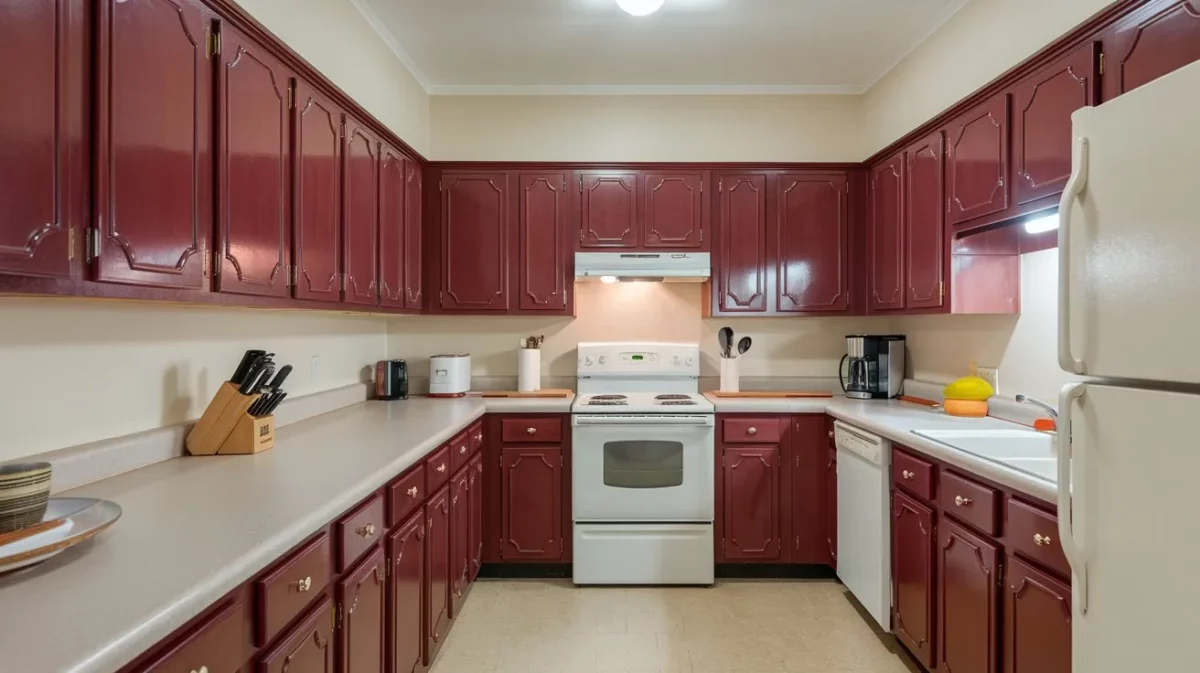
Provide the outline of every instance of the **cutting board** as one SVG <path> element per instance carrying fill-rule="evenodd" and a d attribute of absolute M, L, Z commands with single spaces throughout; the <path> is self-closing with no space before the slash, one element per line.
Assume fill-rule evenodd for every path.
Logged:
<path fill-rule="evenodd" d="M 775 399 L 798 398 L 829 398 L 833 397 L 833 393 L 792 391 L 759 391 L 729 392 L 713 391 L 709 393 L 718 398 L 740 398 Z"/>
<path fill-rule="evenodd" d="M 543 389 L 536 391 L 529 392 L 511 391 L 489 391 L 478 394 L 484 398 L 565 398 L 571 396 L 573 392 L 567 389 Z"/>

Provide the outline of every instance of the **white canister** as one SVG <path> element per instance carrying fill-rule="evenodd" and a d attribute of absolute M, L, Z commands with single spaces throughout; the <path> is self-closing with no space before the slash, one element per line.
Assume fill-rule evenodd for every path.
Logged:
<path fill-rule="evenodd" d="M 518 392 L 534 392 L 541 388 L 540 380 L 541 366 L 540 349 L 529 349 L 523 348 L 518 350 Z"/>
<path fill-rule="evenodd" d="M 734 358 L 722 358 L 720 360 L 720 392 L 735 393 L 740 391 L 739 384 L 738 359 Z"/>

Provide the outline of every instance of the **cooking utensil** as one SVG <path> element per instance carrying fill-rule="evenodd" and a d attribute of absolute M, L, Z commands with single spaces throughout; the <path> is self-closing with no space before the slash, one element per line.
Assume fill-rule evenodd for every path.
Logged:
<path fill-rule="evenodd" d="M 239 393 L 243 395 L 252 395 L 258 392 L 269 374 L 265 360 L 252 367 L 250 372 L 245 379 L 239 389 Z"/>
<path fill-rule="evenodd" d="M 722 352 L 722 357 L 727 358 L 731 357 L 731 348 L 734 337 L 734 331 L 729 327 L 722 327 L 718 333 L 719 344 Z"/>
<path fill-rule="evenodd" d="M 752 345 L 752 338 L 747 336 L 742 338 L 738 343 L 738 351 L 739 355 L 743 355 L 750 349 Z"/>
<path fill-rule="evenodd" d="M 242 384 L 249 372 L 251 367 L 257 362 L 258 358 L 266 356 L 266 351 L 260 350 L 247 350 L 229 381 L 239 386 Z"/>
<path fill-rule="evenodd" d="M 261 415 L 266 416 L 272 414 L 286 397 L 288 393 L 285 391 L 279 391 L 272 394 L 270 401 L 268 403 L 266 408 Z"/>
<path fill-rule="evenodd" d="M 282 367 L 268 385 L 269 388 L 273 391 L 279 391 L 288 376 L 293 371 L 293 366 L 289 364 Z"/>

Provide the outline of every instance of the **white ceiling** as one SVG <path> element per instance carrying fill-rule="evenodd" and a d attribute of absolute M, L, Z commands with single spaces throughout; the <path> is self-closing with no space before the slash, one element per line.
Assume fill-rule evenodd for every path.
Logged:
<path fill-rule="evenodd" d="M 962 0 L 668 0 L 658 13 L 641 19 L 624 14 L 613 0 L 351 0 L 432 94 L 672 93 L 860 93 L 871 86 L 966 2 Z"/>

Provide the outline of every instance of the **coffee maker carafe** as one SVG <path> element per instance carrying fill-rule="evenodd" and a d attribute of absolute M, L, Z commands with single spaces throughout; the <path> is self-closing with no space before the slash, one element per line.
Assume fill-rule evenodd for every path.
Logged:
<path fill-rule="evenodd" d="M 843 390 L 847 397 L 857 399 L 886 399 L 900 395 L 905 369 L 905 335 L 846 335 L 847 353 L 839 363 L 839 376 Z M 842 371 L 848 360 L 848 366 Z"/>

